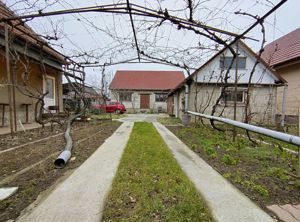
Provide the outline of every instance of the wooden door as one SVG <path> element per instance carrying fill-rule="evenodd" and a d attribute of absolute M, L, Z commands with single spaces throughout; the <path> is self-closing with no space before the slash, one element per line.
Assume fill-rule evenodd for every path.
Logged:
<path fill-rule="evenodd" d="M 140 109 L 149 109 L 150 107 L 150 95 L 148 94 L 140 94 Z"/>
<path fill-rule="evenodd" d="M 172 115 L 174 115 L 174 96 L 172 95 L 173 96 L 169 96 L 167 100 L 167 114 Z"/>

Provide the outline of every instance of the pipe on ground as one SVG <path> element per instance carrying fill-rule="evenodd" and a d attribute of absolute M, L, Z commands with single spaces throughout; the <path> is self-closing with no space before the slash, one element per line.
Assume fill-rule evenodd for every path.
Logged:
<path fill-rule="evenodd" d="M 64 149 L 54 162 L 55 167 L 59 168 L 63 168 L 67 163 L 71 156 L 72 146 L 73 148 L 73 142 L 72 138 L 70 134 L 71 130 L 71 126 L 74 120 L 84 114 L 88 104 L 87 100 L 83 97 L 82 93 L 78 91 L 78 90 L 73 84 L 70 80 L 70 79 L 66 74 L 65 76 L 71 85 L 76 93 L 80 96 L 83 103 L 84 104 L 80 112 L 74 115 L 69 117 L 66 122 L 66 130 L 64 134 L 64 136 L 66 144 Z"/>
<path fill-rule="evenodd" d="M 64 150 L 62 152 L 57 158 L 54 162 L 54 165 L 58 168 L 63 168 L 66 164 L 70 158 L 71 156 L 71 152 L 73 144 L 73 141 L 70 134 L 71 128 L 71 122 L 76 118 L 72 117 L 74 118 L 69 119 L 67 124 L 67 128 L 64 134 L 64 136 L 66 143 Z"/>
<path fill-rule="evenodd" d="M 300 137 L 272 130 L 248 124 L 233 120 L 225 118 L 213 116 L 208 115 L 200 113 L 189 111 L 187 113 L 205 118 L 225 123 L 244 129 L 257 133 L 270 137 L 292 144 L 299 146 L 300 146 Z"/>

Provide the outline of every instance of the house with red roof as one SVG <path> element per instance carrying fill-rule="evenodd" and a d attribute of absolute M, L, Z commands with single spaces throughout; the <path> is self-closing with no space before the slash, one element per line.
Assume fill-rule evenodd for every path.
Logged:
<path fill-rule="evenodd" d="M 275 122 L 277 89 L 284 86 L 286 82 L 282 77 L 275 72 L 261 59 L 241 40 L 236 43 L 231 45 L 232 49 L 239 53 L 237 59 L 232 62 L 233 56 L 229 49 L 225 48 L 221 50 L 208 60 L 198 69 L 178 85 L 169 95 L 168 100 L 173 97 L 174 109 L 174 116 L 182 118 L 187 110 L 211 115 L 215 106 L 215 116 L 222 116 L 226 118 L 235 119 L 239 121 L 244 121 L 245 117 L 245 108 L 247 96 L 247 89 L 250 81 L 250 102 L 247 117 L 252 123 L 271 124 Z M 255 64 L 258 58 L 259 63 L 250 79 L 254 64 Z M 226 84 L 224 93 L 221 92 Z M 229 69 L 231 62 L 233 66 Z M 235 113 L 235 103 L 236 105 L 236 116 Z"/>
<path fill-rule="evenodd" d="M 270 43 L 265 47 L 262 56 L 265 62 L 269 64 L 274 70 L 286 80 L 288 86 L 286 90 L 283 88 L 278 89 L 277 94 L 277 107 L 276 111 L 278 116 L 285 116 L 285 121 L 292 124 L 298 122 L 299 109 L 300 105 L 300 28 L 297 29 Z"/>
<path fill-rule="evenodd" d="M 168 93 L 176 87 L 180 82 L 184 80 L 184 73 L 181 71 L 152 71 L 124 70 L 120 70 L 116 72 L 116 73 L 110 85 L 111 95 L 112 99 L 120 102 L 125 105 L 127 112 L 166 112 L 167 106 L 167 102 L 166 102 Z"/>
<path fill-rule="evenodd" d="M 4 23 L 0 23 L 0 112 L 1 118 L 0 126 L 14 125 L 15 130 L 20 122 L 25 123 L 29 123 L 35 121 L 35 112 L 39 110 L 39 106 L 35 107 L 38 100 L 36 98 L 42 94 L 47 92 L 44 98 L 44 108 L 47 109 L 52 106 L 58 112 L 63 111 L 62 90 L 62 66 L 66 64 L 65 56 L 54 49 L 25 23 L 21 20 L 15 20 L 8 24 L 6 30 Z M 16 14 L 7 7 L 4 3 L 0 2 L 0 18 L 7 18 L 16 16 Z M 6 32 L 9 40 L 9 58 L 6 57 L 6 45 L 5 36 Z M 6 68 L 10 66 L 10 71 Z"/>

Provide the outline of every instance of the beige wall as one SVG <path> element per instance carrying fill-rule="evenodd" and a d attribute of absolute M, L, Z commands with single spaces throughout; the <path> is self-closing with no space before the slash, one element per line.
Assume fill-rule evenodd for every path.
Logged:
<path fill-rule="evenodd" d="M 176 117 L 181 118 L 184 113 L 184 110 L 185 106 L 184 108 L 185 94 L 185 88 L 183 87 L 175 93 L 174 98 L 174 112 Z M 189 108 L 191 108 L 190 106 Z"/>
<path fill-rule="evenodd" d="M 275 120 L 276 92 L 276 87 L 270 86 L 257 86 L 251 90 L 251 98 L 250 102 L 251 112 L 253 115 L 252 122 L 258 123 L 269 124 L 273 124 Z M 190 85 L 189 102 L 189 110 L 207 114 L 210 115 L 212 110 L 212 108 L 220 94 L 220 86 L 209 84 L 198 84 L 196 89 L 196 84 L 194 83 Z M 184 107 L 182 103 L 185 99 L 184 98 L 184 87 L 179 92 L 179 116 L 181 119 L 184 112 Z M 234 115 L 234 108 L 233 104 L 228 104 L 224 111 L 223 116 L 228 118 L 233 119 Z M 237 104 L 237 121 L 243 121 L 244 117 L 244 104 Z M 220 114 L 223 109 L 224 105 L 218 105 L 217 108 L 216 115 Z M 176 99 L 176 95 L 174 99 Z"/>
<path fill-rule="evenodd" d="M 27 96 L 20 92 L 21 91 L 26 92 L 22 86 L 24 86 L 22 79 L 22 75 L 24 72 L 24 66 L 18 61 L 16 68 L 16 85 L 20 85 L 19 90 L 18 91 L 17 86 L 15 90 L 16 94 L 16 100 L 17 122 L 21 121 L 25 123 L 25 107 L 21 105 L 25 103 L 33 104 L 29 106 L 29 122 L 34 122 L 34 107 L 36 100 Z M 34 61 L 30 61 L 28 65 L 25 66 L 28 68 L 28 87 L 29 91 L 35 95 L 39 95 L 43 90 L 43 77 L 41 73 L 39 64 Z M 8 103 L 8 97 L 7 80 L 6 63 L 4 55 L 0 53 L 0 103 Z M 62 94 L 62 77 L 60 71 L 54 69 L 46 65 L 46 73 L 50 76 L 55 77 L 56 93 L 55 92 L 56 98 L 56 105 L 60 106 L 60 111 L 63 111 Z M 8 106 L 6 106 L 5 111 L 5 125 L 7 125 L 9 121 L 9 117 Z M 0 122 L 0 126 L 2 123 L 2 107 L 1 105 L 0 110 L 1 117 Z"/>
<path fill-rule="evenodd" d="M 155 93 L 159 93 L 161 92 L 145 91 L 134 91 L 132 94 L 132 101 L 130 102 L 123 101 L 124 106 L 125 106 L 128 113 L 139 112 L 143 111 L 143 110 L 140 109 L 140 94 L 149 94 L 150 96 L 150 109 L 144 111 L 148 112 L 156 112 L 158 111 L 158 107 L 162 107 L 163 112 L 166 112 L 167 108 L 167 102 L 155 102 Z M 119 101 L 119 95 L 117 91 L 113 91 L 111 92 L 112 100 L 115 101 Z"/>
<path fill-rule="evenodd" d="M 298 116 L 298 112 L 300 104 L 300 63 L 289 66 L 281 68 L 276 71 L 288 82 L 288 87 L 286 99 L 286 115 Z M 283 87 L 278 88 L 277 99 L 277 114 L 281 114 L 282 112 L 282 105 L 283 91 Z"/>

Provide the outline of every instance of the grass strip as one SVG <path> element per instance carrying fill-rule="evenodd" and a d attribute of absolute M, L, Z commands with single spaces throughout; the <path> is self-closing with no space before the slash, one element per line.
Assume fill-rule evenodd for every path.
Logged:
<path fill-rule="evenodd" d="M 103 215 L 102 221 L 203 221 L 208 222 L 213 220 L 210 213 L 194 186 L 183 172 L 158 133 L 151 123 L 135 123 L 133 130 L 128 143 L 121 160 L 117 173 L 113 182 L 112 189 L 107 199 Z"/>

